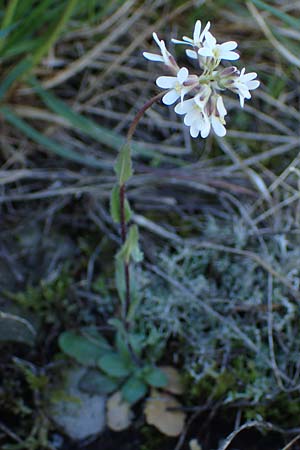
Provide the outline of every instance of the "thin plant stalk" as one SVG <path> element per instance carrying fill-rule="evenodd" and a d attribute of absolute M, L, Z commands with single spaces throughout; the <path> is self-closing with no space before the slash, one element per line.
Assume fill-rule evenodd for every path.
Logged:
<path fill-rule="evenodd" d="M 134 118 L 128 130 L 127 137 L 126 145 L 130 146 L 132 138 L 137 127 L 141 119 L 147 110 L 155 103 L 161 99 L 165 92 L 162 92 L 149 99 L 137 113 Z M 125 289 L 125 294 L 124 317 L 125 327 L 127 331 L 130 329 L 130 322 L 128 319 L 128 314 L 130 307 L 131 303 L 130 282 L 130 267 L 129 262 L 124 262 Z M 126 186 L 124 182 L 120 186 L 120 216 L 121 236 L 123 244 L 125 243 L 127 234 L 126 227 L 125 209 L 126 193 Z"/>

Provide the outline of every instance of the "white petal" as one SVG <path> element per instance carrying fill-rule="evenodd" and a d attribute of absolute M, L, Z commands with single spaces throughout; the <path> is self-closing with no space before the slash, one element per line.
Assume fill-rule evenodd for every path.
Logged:
<path fill-rule="evenodd" d="M 192 99 L 188 99 L 190 100 L 183 101 L 183 102 L 176 105 L 175 109 L 174 109 L 177 114 L 181 115 L 186 114 L 192 109 L 194 105 L 194 100 Z"/>
<path fill-rule="evenodd" d="M 208 47 L 204 47 L 198 50 L 198 54 L 201 56 L 208 57 L 212 57 L 213 55 L 212 50 Z"/>
<path fill-rule="evenodd" d="M 200 42 L 202 42 L 204 37 L 205 37 L 205 35 L 208 31 L 210 27 L 210 22 L 208 21 L 199 38 Z"/>
<path fill-rule="evenodd" d="M 184 42 L 185 41 L 187 43 L 193 44 L 193 39 L 190 38 L 186 36 L 182 36 L 184 37 L 182 38 Z"/>
<path fill-rule="evenodd" d="M 188 44 L 186 42 L 182 40 L 178 40 L 174 38 L 172 38 L 171 41 L 175 44 L 186 44 L 184 45 Z"/>
<path fill-rule="evenodd" d="M 254 81 L 250 81 L 247 83 L 248 89 L 252 90 L 258 88 L 260 84 L 261 83 L 257 80 L 252 80 Z"/>
<path fill-rule="evenodd" d="M 217 102 L 216 104 L 218 112 L 221 117 L 224 117 L 227 113 L 227 111 L 225 107 L 223 102 L 223 98 L 220 96 L 218 96 Z"/>
<path fill-rule="evenodd" d="M 236 60 L 240 58 L 240 55 L 238 53 L 231 51 L 225 50 L 227 49 L 221 49 L 220 47 L 220 58 L 223 59 L 229 60 L 231 61 Z"/>
<path fill-rule="evenodd" d="M 244 74 L 241 75 L 244 82 L 247 82 L 256 78 L 257 77 L 257 73 L 253 72 L 246 74 L 242 73 Z"/>
<path fill-rule="evenodd" d="M 197 53 L 193 50 L 187 49 L 186 52 L 186 54 L 189 58 L 194 59 L 198 59 L 197 57 Z"/>
<path fill-rule="evenodd" d="M 164 62 L 164 60 L 162 56 L 160 55 L 155 54 L 146 52 L 143 52 L 143 56 L 147 59 L 151 61 Z"/>
<path fill-rule="evenodd" d="M 230 50 L 234 50 L 238 45 L 235 41 L 229 41 L 227 42 L 226 42 L 222 44 L 220 44 L 220 47 L 225 50 L 230 51 Z"/>
<path fill-rule="evenodd" d="M 183 84 L 187 79 L 189 75 L 189 72 L 187 68 L 183 67 L 178 71 L 177 76 L 177 78 L 180 84 Z"/>
<path fill-rule="evenodd" d="M 175 103 L 178 99 L 179 97 L 180 99 L 180 94 L 178 94 L 173 88 L 172 90 L 168 92 L 163 96 L 162 101 L 165 105 L 171 105 Z"/>
<path fill-rule="evenodd" d="M 160 47 L 161 43 L 161 42 L 158 37 L 156 33 L 154 31 L 152 34 L 153 38 L 159 47 Z"/>
<path fill-rule="evenodd" d="M 190 111 L 185 115 L 184 120 L 185 125 L 190 126 L 196 121 L 202 120 L 200 114 L 197 112 L 198 111 L 193 109 L 193 110 Z"/>
<path fill-rule="evenodd" d="M 214 36 L 208 31 L 205 34 L 205 40 L 209 47 L 211 48 L 215 46 L 217 41 L 216 40 Z"/>
<path fill-rule="evenodd" d="M 201 129 L 201 136 L 202 138 L 206 138 L 209 135 L 211 127 L 210 123 L 207 117 L 206 116 L 206 120 L 204 120 L 204 124 L 202 128 Z"/>
<path fill-rule="evenodd" d="M 216 116 L 212 116 L 211 121 L 213 129 L 217 136 L 222 137 L 224 137 L 226 133 L 226 129 L 224 126 Z"/>
<path fill-rule="evenodd" d="M 176 77 L 168 76 L 159 76 L 156 81 L 156 85 L 161 88 L 166 89 L 174 88 L 175 85 L 177 80 Z"/>
<path fill-rule="evenodd" d="M 243 95 L 241 94 L 239 94 L 240 104 L 243 109 L 244 105 L 244 101 L 245 99 Z"/>
<path fill-rule="evenodd" d="M 199 42 L 201 30 L 201 21 L 199 20 L 197 20 L 195 26 L 193 36 L 194 43 Z"/>
<path fill-rule="evenodd" d="M 198 126 L 195 122 L 191 125 L 190 129 L 190 133 L 193 138 L 197 138 L 199 134 L 200 131 Z"/>

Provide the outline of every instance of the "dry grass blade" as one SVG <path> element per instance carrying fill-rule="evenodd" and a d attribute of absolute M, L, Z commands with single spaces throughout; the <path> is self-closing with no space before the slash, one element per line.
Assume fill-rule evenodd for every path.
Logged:
<path fill-rule="evenodd" d="M 281 450 L 289 450 L 300 438 L 300 434 L 299 434 L 293 438 L 288 444 L 284 446 Z"/>
<path fill-rule="evenodd" d="M 257 22 L 263 32 L 267 38 L 276 50 L 289 62 L 299 68 L 300 66 L 300 59 L 293 54 L 275 38 L 262 16 L 259 12 L 257 8 L 251 2 L 247 1 L 247 6 L 249 10 Z"/>

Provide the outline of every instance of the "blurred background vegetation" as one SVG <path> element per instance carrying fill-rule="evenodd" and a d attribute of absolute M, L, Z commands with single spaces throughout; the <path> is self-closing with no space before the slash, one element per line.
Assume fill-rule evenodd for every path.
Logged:
<path fill-rule="evenodd" d="M 139 313 L 141 329 L 154 327 L 159 331 L 167 360 L 181 369 L 187 388 L 183 404 L 192 409 L 205 405 L 200 428 L 188 430 L 191 436 L 201 439 L 205 450 L 217 449 L 220 440 L 246 420 L 259 420 L 270 425 L 271 444 L 257 436 L 253 449 L 280 449 L 299 431 L 300 339 L 299 289 L 300 279 L 299 221 L 300 65 L 300 3 L 283 0 L 189 0 L 84 0 L 1 0 L 0 5 L 0 91 L 1 137 L 0 202 L 1 206 L 0 251 L 0 339 L 1 343 L 0 440 L 3 449 L 26 449 L 61 448 L 53 442 L 54 429 L 47 415 L 46 391 L 57 375 L 63 360 L 56 345 L 59 334 L 67 329 L 90 325 L 104 328 L 117 311 L 112 257 L 119 244 L 119 233 L 109 214 L 109 197 L 114 182 L 113 163 L 136 111 L 157 92 L 154 81 L 163 72 L 160 65 L 143 60 L 142 50 L 153 51 L 152 31 L 170 43 L 170 37 L 191 36 L 195 20 L 210 21 L 218 41 L 237 40 L 241 54 L 238 66 L 258 73 L 261 86 L 241 111 L 238 99 L 229 95 L 225 103 L 229 112 L 226 138 L 193 139 L 172 110 L 158 104 L 148 111 L 137 130 L 133 145 L 135 174 L 128 188 L 128 196 L 135 212 L 133 220 L 139 227 L 146 260 L 137 275 L 144 297 Z M 212 437 L 209 430 L 217 414 L 220 432 Z M 187 64 L 183 49 L 176 48 L 178 59 L 183 66 Z M 144 450 L 150 450 L 153 434 L 147 441 L 148 431 L 144 433 Z M 179 443 L 159 443 L 160 448 L 180 448 Z"/>

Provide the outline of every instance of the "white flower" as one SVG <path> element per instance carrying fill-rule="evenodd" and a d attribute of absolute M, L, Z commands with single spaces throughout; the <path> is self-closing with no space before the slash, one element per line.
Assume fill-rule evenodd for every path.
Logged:
<path fill-rule="evenodd" d="M 257 76 L 258 75 L 254 72 L 250 72 L 252 73 L 245 74 L 245 68 L 243 68 L 238 78 L 235 78 L 233 82 L 233 86 L 229 88 L 239 95 L 241 108 L 242 107 L 244 107 L 244 100 L 246 99 L 250 99 L 251 95 L 249 91 L 252 90 L 256 89 L 260 84 L 259 80 L 254 80 Z"/>
<path fill-rule="evenodd" d="M 194 86 L 198 84 L 198 77 L 193 75 L 189 76 L 188 68 L 182 67 L 178 72 L 176 77 L 170 76 L 162 76 L 157 78 L 156 83 L 160 88 L 167 89 L 171 89 L 164 96 L 162 99 L 163 103 L 167 105 L 171 105 L 176 102 L 180 97 L 182 102 L 185 94 L 191 90 Z M 187 82 L 187 85 L 184 84 Z"/>
<path fill-rule="evenodd" d="M 223 59 L 228 60 L 236 60 L 240 57 L 238 53 L 232 51 L 237 47 L 237 43 L 233 41 L 226 42 L 222 44 L 217 44 L 217 42 L 213 35 L 208 31 L 205 34 L 205 39 L 203 45 L 204 46 L 197 51 L 200 56 L 214 58 L 217 62 Z"/>
<path fill-rule="evenodd" d="M 211 99 L 211 105 L 212 111 L 210 117 L 209 115 L 210 122 L 214 131 L 216 135 L 220 137 L 224 137 L 226 134 L 226 129 L 224 125 L 226 124 L 226 123 L 224 118 L 227 113 L 221 95 L 214 95 Z"/>
<path fill-rule="evenodd" d="M 190 133 L 192 137 L 196 138 L 201 132 L 201 137 L 205 138 L 209 135 L 210 126 L 209 119 L 205 111 L 205 108 L 210 96 L 211 92 L 211 88 L 207 85 L 203 87 L 201 92 L 191 99 L 185 101 L 179 104 L 175 108 L 175 112 L 180 115 L 185 115 L 184 120 L 185 125 L 190 126 Z"/>
<path fill-rule="evenodd" d="M 193 59 L 197 59 L 198 58 L 197 53 L 198 49 L 202 47 L 202 43 L 204 38 L 205 33 L 209 30 L 210 26 L 210 22 L 208 22 L 202 32 L 201 31 L 201 21 L 197 20 L 195 25 L 193 34 L 193 38 L 190 38 L 186 36 L 183 36 L 182 40 L 172 39 L 172 42 L 176 44 L 183 44 L 192 46 L 196 49 L 194 50 L 189 50 L 191 49 L 186 50 L 186 54 L 191 58 Z"/>
<path fill-rule="evenodd" d="M 256 78 L 257 74 L 253 72 L 246 74 L 244 68 L 240 71 L 234 66 L 219 68 L 222 60 L 233 61 L 239 59 L 239 55 L 235 50 L 238 44 L 232 40 L 219 45 L 210 31 L 210 21 L 202 30 L 201 21 L 197 19 L 192 37 L 183 36 L 182 40 L 172 39 L 175 44 L 183 44 L 188 46 L 186 52 L 189 57 L 196 60 L 201 72 L 190 75 L 186 67 L 180 68 L 173 57 L 168 51 L 163 40 L 159 40 L 154 32 L 153 37 L 160 50 L 161 54 L 156 54 L 144 52 L 145 58 L 155 61 L 163 62 L 168 68 L 171 76 L 159 76 L 156 80 L 156 85 L 167 91 L 162 93 L 162 102 L 166 105 L 174 105 L 176 114 L 184 116 L 184 124 L 189 127 L 190 134 L 194 138 L 200 136 L 205 139 L 212 131 L 218 136 L 223 138 L 226 134 L 226 127 L 225 117 L 227 113 L 221 94 L 228 89 L 239 95 L 241 107 L 243 107 L 245 99 L 251 98 L 250 91 L 256 89 L 260 83 Z M 186 94 L 189 98 L 185 99 Z M 181 101 L 175 104 L 180 99 Z"/>
<path fill-rule="evenodd" d="M 153 36 L 153 38 L 160 49 L 161 53 L 161 55 L 156 54 L 147 52 L 143 52 L 143 56 L 147 59 L 151 61 L 162 62 L 174 71 L 174 70 L 178 71 L 180 69 L 179 68 L 174 58 L 171 54 L 167 49 L 164 41 L 159 39 L 156 33 L 154 31 Z"/>
<path fill-rule="evenodd" d="M 203 40 L 206 32 L 209 30 L 210 26 L 210 22 L 208 22 L 202 32 L 201 31 L 201 21 L 197 19 L 194 29 L 193 38 L 188 38 L 190 37 L 183 36 L 182 41 L 174 39 L 172 39 L 172 42 L 178 44 L 183 44 L 193 46 L 195 50 L 186 49 L 186 55 L 192 59 L 198 59 L 198 55 L 197 53 L 198 49 L 202 47 Z"/>
<path fill-rule="evenodd" d="M 202 108 L 199 107 L 195 101 L 195 98 L 193 98 L 178 104 L 175 108 L 175 112 L 181 115 L 185 114 L 184 121 L 185 125 L 190 126 L 190 133 L 193 138 L 197 138 L 200 132 L 203 138 L 201 131 L 206 128 L 207 118 Z"/>
<path fill-rule="evenodd" d="M 190 133 L 193 138 L 198 137 L 200 132 L 202 138 L 205 138 L 210 134 L 211 127 L 217 136 L 222 137 L 226 134 L 225 122 L 224 118 L 227 112 L 224 106 L 223 100 L 220 95 L 214 95 L 210 97 L 211 91 L 210 87 L 206 86 L 206 91 L 197 95 L 193 98 L 185 101 L 179 104 L 175 107 L 175 112 L 181 115 L 185 114 L 184 123 L 190 127 Z"/>

